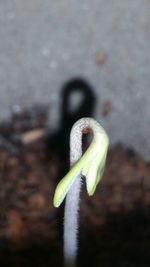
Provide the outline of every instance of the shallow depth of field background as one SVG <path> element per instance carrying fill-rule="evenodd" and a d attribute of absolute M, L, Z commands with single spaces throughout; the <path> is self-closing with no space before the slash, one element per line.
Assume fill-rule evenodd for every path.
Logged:
<path fill-rule="evenodd" d="M 14 105 L 19 105 L 26 108 L 34 103 L 45 103 L 50 105 L 50 123 L 51 127 L 57 127 L 60 119 L 60 113 L 61 93 L 63 85 L 70 80 L 78 77 L 83 78 L 92 86 L 92 89 L 96 96 L 97 102 L 95 106 L 95 116 L 101 122 L 108 132 L 112 143 L 120 141 L 134 148 L 145 157 L 149 158 L 150 152 L 150 144 L 149 140 L 150 126 L 150 40 L 150 2 L 147 0 L 106 1 L 102 0 L 86 1 L 72 1 L 64 0 L 60 1 L 44 0 L 12 0 L 2 0 L 0 3 L 0 119 L 8 117 Z M 111 112 L 106 116 L 102 116 L 104 105 L 111 106 Z"/>

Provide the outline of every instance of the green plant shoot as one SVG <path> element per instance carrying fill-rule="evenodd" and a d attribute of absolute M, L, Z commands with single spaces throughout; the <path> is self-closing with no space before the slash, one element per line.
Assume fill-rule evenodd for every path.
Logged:
<path fill-rule="evenodd" d="M 62 202 L 66 196 L 66 195 L 73 184 L 75 180 L 78 176 L 80 174 L 84 176 L 86 180 L 86 186 L 89 196 L 93 195 L 100 180 L 102 176 L 105 165 L 106 158 L 109 142 L 108 136 L 107 135 L 105 131 L 95 120 L 91 119 L 89 120 L 92 120 L 93 126 L 92 128 L 93 132 L 93 138 L 92 142 L 86 151 L 78 161 L 72 166 L 70 170 L 58 184 L 56 188 L 54 196 L 53 203 L 55 207 L 59 207 Z"/>

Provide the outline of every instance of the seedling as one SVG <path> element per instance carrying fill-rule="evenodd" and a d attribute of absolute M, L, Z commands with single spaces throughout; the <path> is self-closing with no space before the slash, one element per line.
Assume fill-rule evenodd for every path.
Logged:
<path fill-rule="evenodd" d="M 59 207 L 63 201 L 66 196 L 65 208 L 64 221 L 64 261 L 65 267 L 76 267 L 77 244 L 78 224 L 78 217 L 79 203 L 81 184 L 81 177 L 84 176 L 86 181 L 86 186 L 89 196 L 93 195 L 95 191 L 96 187 L 102 176 L 105 164 L 109 141 L 108 137 L 105 131 L 94 119 L 88 118 L 82 118 L 75 123 L 72 128 L 70 136 L 70 163 L 71 169 L 58 184 L 56 188 L 54 196 L 53 203 L 55 207 Z M 82 156 L 82 133 L 89 133 L 91 130 L 93 134 L 93 139 L 90 145 Z"/>

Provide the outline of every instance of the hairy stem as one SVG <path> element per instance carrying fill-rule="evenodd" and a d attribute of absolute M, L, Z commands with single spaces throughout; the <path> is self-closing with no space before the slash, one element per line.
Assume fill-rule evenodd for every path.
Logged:
<path fill-rule="evenodd" d="M 76 265 L 77 248 L 78 244 L 77 235 L 78 237 L 78 218 L 80 194 L 81 186 L 81 173 L 79 173 L 74 181 L 74 182 L 67 194 L 66 199 L 65 205 L 64 224 L 64 255 L 65 267 L 75 267 Z M 70 166 L 72 166 L 75 162 L 79 160 L 82 155 L 82 134 L 88 132 L 87 129 L 91 129 L 93 133 L 94 137 L 101 130 L 99 124 L 94 120 L 90 118 L 83 118 L 76 122 L 72 128 L 70 136 Z"/>
<path fill-rule="evenodd" d="M 77 243 L 78 221 L 79 201 L 80 197 L 81 181 L 81 172 L 76 178 L 73 185 L 70 189 L 66 197 L 65 207 L 64 220 L 64 253 L 65 267 L 75 267 L 76 265 Z M 79 124 L 75 124 L 72 129 L 70 136 L 70 166 L 71 166 L 81 157 L 82 153 L 82 133 L 80 129 L 79 131 Z"/>

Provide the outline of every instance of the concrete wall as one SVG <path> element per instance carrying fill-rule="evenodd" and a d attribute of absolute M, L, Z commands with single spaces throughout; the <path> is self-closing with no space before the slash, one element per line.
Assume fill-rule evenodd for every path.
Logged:
<path fill-rule="evenodd" d="M 92 85 L 98 98 L 96 116 L 102 123 L 110 135 L 111 142 L 122 141 L 129 146 L 131 145 L 141 154 L 150 158 L 150 143 L 149 139 L 150 131 L 150 16 L 150 0 L 128 0 L 124 1 L 118 0 L 95 0 L 91 1 L 67 0 L 58 1 L 46 0 L 0 0 L 0 118 L 2 119 L 8 116 L 12 106 L 18 104 L 22 106 L 29 106 L 33 103 L 46 103 L 50 102 L 55 109 L 54 116 L 59 117 L 58 109 L 59 105 L 59 97 L 63 83 L 74 77 L 83 77 Z M 102 112 L 105 101 L 110 101 L 112 106 L 112 110 L 106 117 L 102 116 Z"/>

